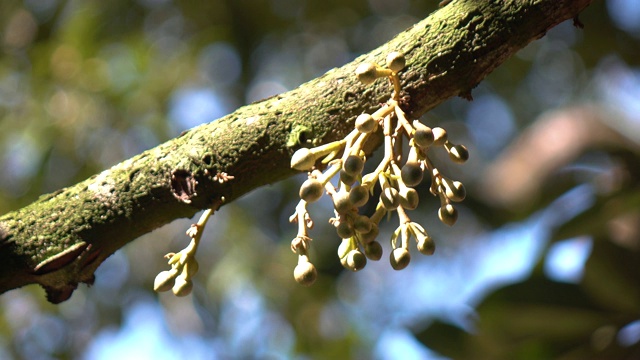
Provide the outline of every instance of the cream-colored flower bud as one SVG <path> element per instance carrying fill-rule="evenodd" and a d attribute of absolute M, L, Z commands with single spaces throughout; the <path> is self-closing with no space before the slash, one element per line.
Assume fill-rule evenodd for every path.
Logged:
<path fill-rule="evenodd" d="M 369 232 L 359 234 L 359 237 L 362 242 L 362 243 L 367 244 L 374 241 L 377 237 L 379 233 L 379 228 L 377 224 L 372 222 L 371 228 Z"/>
<path fill-rule="evenodd" d="M 364 114 L 359 115 L 356 119 L 355 124 L 356 129 L 360 132 L 364 134 L 369 133 L 375 130 L 378 124 L 376 120 L 369 114 L 364 113 Z"/>
<path fill-rule="evenodd" d="M 341 168 L 339 175 L 340 182 L 341 182 L 346 185 L 349 186 L 353 185 L 355 183 L 357 179 L 357 175 L 353 175 L 348 173 L 342 169 Z"/>
<path fill-rule="evenodd" d="M 335 210 L 340 214 L 344 214 L 351 210 L 354 207 L 349 198 L 349 192 L 342 190 L 332 195 Z"/>
<path fill-rule="evenodd" d="M 358 78 L 363 84 L 368 85 L 374 82 L 378 78 L 391 75 L 392 71 L 388 69 L 383 69 L 372 63 L 364 63 L 360 65 L 356 70 L 356 74 Z"/>
<path fill-rule="evenodd" d="M 324 193 L 324 187 L 321 182 L 316 179 L 310 178 L 305 181 L 300 188 L 299 193 L 300 198 L 308 203 L 316 202 Z"/>
<path fill-rule="evenodd" d="M 166 271 L 161 271 L 156 277 L 154 281 L 154 291 L 159 292 L 164 292 L 169 290 L 173 287 L 177 273 L 178 272 Z"/>
<path fill-rule="evenodd" d="M 423 171 L 420 165 L 417 161 L 409 161 L 401 168 L 401 178 L 405 185 L 412 187 L 418 185 L 422 181 L 423 177 Z"/>
<path fill-rule="evenodd" d="M 420 121 L 416 120 L 412 122 L 415 129 L 416 129 L 413 135 L 413 140 L 416 145 L 422 147 L 430 147 L 433 143 L 435 138 L 433 132 L 431 128 L 423 124 Z"/>
<path fill-rule="evenodd" d="M 420 252 L 425 255 L 432 255 L 435 251 L 435 243 L 431 237 L 427 235 L 425 236 L 419 236 L 417 240 L 417 247 Z"/>
<path fill-rule="evenodd" d="M 380 196 L 382 203 L 383 207 L 387 210 L 394 210 L 400 205 L 399 194 L 395 188 L 391 187 L 386 187 L 382 192 Z"/>
<path fill-rule="evenodd" d="M 366 233 L 367 233 L 372 230 L 371 229 L 373 225 L 373 223 L 370 219 L 370 218 L 364 215 L 357 215 L 354 220 L 353 225 L 354 230 L 361 234 Z"/>
<path fill-rule="evenodd" d="M 302 171 L 307 171 L 312 169 L 317 159 L 315 155 L 310 149 L 306 148 L 301 148 L 296 151 L 293 155 L 291 159 L 291 168 Z"/>
<path fill-rule="evenodd" d="M 402 53 L 395 51 L 389 54 L 386 59 L 386 63 L 388 68 L 394 72 L 397 72 L 402 70 L 406 65 L 406 61 L 405 57 Z"/>
<path fill-rule="evenodd" d="M 358 185 L 351 188 L 349 192 L 349 199 L 354 207 L 360 207 L 364 205 L 368 202 L 369 198 L 369 191 L 367 188 L 360 185 Z"/>
<path fill-rule="evenodd" d="M 396 248 L 391 252 L 390 257 L 390 261 L 391 265 L 394 270 L 401 270 L 407 267 L 410 262 L 410 253 L 406 249 L 402 248 Z"/>
<path fill-rule="evenodd" d="M 338 222 L 338 224 L 336 227 L 336 231 L 339 237 L 345 239 L 343 238 L 348 238 L 352 237 L 355 233 L 353 226 L 346 219 Z"/>
<path fill-rule="evenodd" d="M 450 204 L 444 204 L 446 205 L 440 207 L 438 211 L 438 216 L 441 221 L 445 224 L 451 226 L 453 226 L 457 220 L 458 216 L 458 213 L 454 206 Z"/>
<path fill-rule="evenodd" d="M 349 270 L 354 271 L 358 271 L 362 269 L 366 266 L 367 259 L 363 253 L 358 250 L 352 250 L 347 254 L 346 261 L 346 266 Z"/>
<path fill-rule="evenodd" d="M 465 163 L 469 158 L 469 153 L 465 146 L 463 145 L 454 145 L 452 146 L 447 148 L 449 155 L 449 156 L 454 162 L 459 163 Z"/>
<path fill-rule="evenodd" d="M 433 145 L 436 146 L 443 146 L 447 140 L 448 136 L 446 130 L 440 127 L 434 127 L 436 128 L 432 128 L 432 133 L 434 137 Z"/>
<path fill-rule="evenodd" d="M 361 157 L 354 155 L 350 155 L 344 160 L 342 170 L 350 175 L 356 176 L 359 175 L 362 171 L 364 167 L 364 161 Z"/>
<path fill-rule="evenodd" d="M 184 266 L 183 272 L 186 272 L 186 275 L 188 279 L 192 278 L 198 272 L 199 268 L 199 264 L 196 259 L 192 256 L 190 256 Z"/>
<path fill-rule="evenodd" d="M 463 184 L 459 181 L 454 181 L 450 179 L 443 177 L 442 181 L 445 191 L 445 195 L 452 201 L 459 202 L 464 200 L 466 196 L 466 190 Z"/>
<path fill-rule="evenodd" d="M 399 192 L 400 200 L 400 204 L 404 209 L 409 210 L 413 210 L 417 208 L 419 201 L 419 195 L 416 190 L 412 188 L 405 187 Z"/>
<path fill-rule="evenodd" d="M 365 253 L 366 257 L 371 260 L 376 261 L 380 260 L 383 254 L 383 250 L 381 244 L 376 241 L 372 241 L 364 245 Z"/>
<path fill-rule="evenodd" d="M 193 287 L 193 284 L 191 280 L 187 280 L 184 276 L 181 275 L 176 278 L 174 286 L 172 288 L 172 292 L 177 296 L 181 297 L 189 295 L 192 291 Z"/>
<path fill-rule="evenodd" d="M 313 284 L 317 278 L 317 271 L 314 265 L 308 261 L 300 261 L 297 265 L 294 270 L 294 277 L 296 281 L 300 284 L 304 286 L 309 286 Z"/>

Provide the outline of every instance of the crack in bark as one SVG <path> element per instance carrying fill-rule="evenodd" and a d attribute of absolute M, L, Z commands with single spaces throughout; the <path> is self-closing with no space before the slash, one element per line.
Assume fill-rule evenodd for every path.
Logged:
<path fill-rule="evenodd" d="M 172 172 L 171 179 L 171 187 L 172 193 L 176 199 L 186 204 L 190 204 L 193 197 L 197 195 L 196 191 L 196 187 L 198 183 L 195 179 L 190 171 L 182 169 L 177 169 Z"/>

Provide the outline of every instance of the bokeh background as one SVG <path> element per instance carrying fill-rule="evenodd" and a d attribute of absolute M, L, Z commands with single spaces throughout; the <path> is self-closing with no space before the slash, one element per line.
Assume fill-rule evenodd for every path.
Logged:
<path fill-rule="evenodd" d="M 443 173 L 466 184 L 469 199 L 460 205 L 460 221 L 451 229 L 437 222 L 437 200 L 424 192 L 421 207 L 411 214 L 436 239 L 437 253 L 428 258 L 415 251 L 409 268 L 396 273 L 384 258 L 355 274 L 343 269 L 335 253 L 340 240 L 325 221 L 332 213 L 328 200 L 310 207 L 316 223 L 312 255 L 321 277 L 311 289 L 298 286 L 291 276 L 297 257 L 288 249 L 296 228 L 287 222 L 294 209 L 301 176 L 256 190 L 218 212 L 208 226 L 198 256 L 201 265 L 193 294 L 183 299 L 151 291 L 154 275 L 167 268 L 163 254 L 183 248 L 189 242 L 184 233 L 193 219 L 178 220 L 138 239 L 108 259 L 97 271 L 95 286 L 81 286 L 67 302 L 56 306 L 46 303 L 43 291 L 34 285 L 0 295 L 0 359 L 281 359 L 577 358 L 640 359 L 640 4 L 635 0 L 595 1 L 580 17 L 585 29 L 576 28 L 570 21 L 556 27 L 503 64 L 473 91 L 474 101 L 451 99 L 425 116 L 423 122 L 445 127 L 454 141 L 471 149 L 471 159 L 463 166 L 453 165 L 442 157 L 434 160 Z M 390 0 L 130 0 L 4 0 L 0 6 L 0 214 L 33 202 L 38 196 L 78 182 L 201 123 L 212 121 L 240 106 L 295 87 L 378 46 L 437 9 L 437 1 Z M 395 221 L 383 224 L 380 239 L 388 238 L 395 227 Z"/>

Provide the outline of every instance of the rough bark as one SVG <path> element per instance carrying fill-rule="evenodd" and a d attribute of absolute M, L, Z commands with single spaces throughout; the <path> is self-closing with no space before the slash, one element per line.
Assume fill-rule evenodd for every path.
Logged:
<path fill-rule="evenodd" d="M 565 20 L 576 17 L 593 0 L 497 0 L 491 1 L 455 0 L 384 45 L 338 69 L 334 69 L 294 90 L 241 108 L 229 115 L 185 132 L 180 136 L 119 164 L 78 184 L 42 197 L 32 204 L 0 217 L 0 293 L 35 282 L 46 289 L 50 301 L 58 303 L 67 299 L 80 282 L 92 283 L 95 269 L 111 254 L 137 237 L 177 218 L 190 217 L 223 197 L 227 203 L 260 186 L 275 182 L 294 174 L 289 167 L 290 156 L 299 146 L 317 145 L 341 138 L 351 130 L 356 116 L 365 111 L 374 111 L 389 95 L 389 83 L 382 81 L 366 87 L 358 82 L 353 74 L 356 67 L 364 61 L 383 64 L 387 53 L 396 49 L 406 55 L 408 66 L 400 75 L 403 85 L 402 106 L 414 119 L 452 96 L 470 97 L 471 90 L 494 69 L 528 43 L 543 36 L 547 30 Z M 235 177 L 221 183 L 216 176 L 223 172 Z"/>

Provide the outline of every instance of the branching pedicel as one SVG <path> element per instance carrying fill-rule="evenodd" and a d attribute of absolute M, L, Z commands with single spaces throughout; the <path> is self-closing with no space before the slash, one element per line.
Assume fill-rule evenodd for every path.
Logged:
<path fill-rule="evenodd" d="M 169 253 L 165 255 L 169 265 L 171 266 L 171 270 L 163 271 L 156 276 L 154 283 L 154 291 L 159 292 L 163 292 L 171 290 L 177 296 L 185 296 L 190 294 L 193 287 L 192 278 L 198 271 L 199 265 L 195 257 L 204 229 L 208 220 L 220 204 L 204 211 L 197 224 L 192 224 L 186 233 L 191 239 L 189 245 L 178 253 Z"/>
<path fill-rule="evenodd" d="M 177 296 L 188 296 L 192 291 L 193 285 L 192 278 L 197 272 L 199 268 L 199 264 L 195 258 L 196 252 L 206 225 L 210 217 L 225 201 L 225 197 L 221 197 L 213 202 L 212 207 L 204 211 L 197 223 L 190 226 L 186 233 L 191 239 L 189 245 L 178 253 L 169 253 L 165 255 L 172 270 L 163 271 L 158 274 L 154 281 L 154 291 L 159 292 L 163 292 L 171 290 Z M 213 180 L 222 183 L 234 179 L 234 177 L 224 172 L 219 172 L 213 176 Z"/>
<path fill-rule="evenodd" d="M 444 177 L 428 158 L 428 151 L 433 147 L 443 146 L 455 163 L 463 163 L 470 157 L 464 145 L 455 145 L 448 140 L 446 131 L 440 127 L 430 128 L 417 120 L 409 121 L 398 104 L 401 87 L 398 74 L 405 66 L 405 57 L 396 51 L 388 55 L 386 69 L 371 63 L 361 64 L 356 70 L 357 77 L 363 84 L 370 84 L 382 77 L 387 77 L 393 86 L 393 93 L 390 99 L 372 114 L 361 114 L 356 118 L 354 130 L 343 139 L 311 149 L 301 148 L 294 153 L 291 160 L 291 168 L 308 172 L 308 179 L 302 184 L 299 193 L 301 199 L 289 221 L 298 223 L 298 232 L 290 247 L 299 257 L 294 273 L 295 280 L 302 285 L 310 285 L 317 279 L 317 271 L 309 259 L 309 248 L 311 240 L 308 232 L 313 226 L 313 222 L 307 210 L 307 204 L 316 201 L 326 192 L 333 200 L 335 217 L 329 220 L 342 240 L 338 250 L 338 255 L 343 266 L 351 271 L 358 271 L 365 267 L 367 260 L 380 260 L 383 250 L 377 239 L 381 219 L 390 211 L 396 211 L 400 224 L 392 235 L 390 261 L 392 267 L 399 271 L 410 263 L 409 242 L 412 237 L 416 240 L 418 250 L 425 255 L 432 255 L 435 250 L 434 241 L 420 224 L 411 221 L 406 211 L 416 209 L 420 197 L 413 187 L 422 182 L 424 172 L 431 178 L 430 193 L 440 198 L 439 219 L 450 227 L 457 221 L 458 213 L 452 203 L 462 201 L 465 197 L 465 188 L 461 182 Z M 366 158 L 362 148 L 378 127 L 382 127 L 384 138 L 384 157 L 373 172 L 362 175 Z M 375 213 L 369 217 L 358 213 L 358 209 L 368 202 L 376 184 L 380 186 L 381 191 Z M 409 153 L 403 157 L 402 144 L 405 137 L 409 140 Z M 318 160 L 327 165 L 324 174 L 314 166 Z M 339 174 L 338 186 L 334 186 L 329 180 Z"/>

